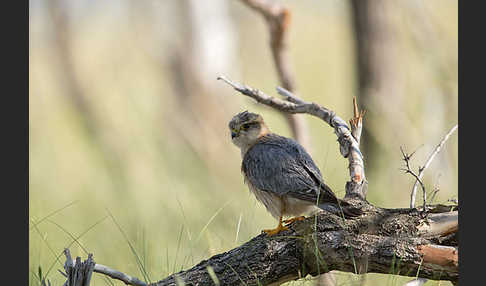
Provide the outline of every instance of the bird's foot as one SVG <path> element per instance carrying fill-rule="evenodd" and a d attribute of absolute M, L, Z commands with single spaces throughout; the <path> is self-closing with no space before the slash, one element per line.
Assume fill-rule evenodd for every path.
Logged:
<path fill-rule="evenodd" d="M 298 216 L 300 217 L 295 217 L 290 219 L 284 220 L 283 223 L 286 223 L 284 224 L 289 225 L 296 221 L 300 221 L 305 219 L 305 216 Z"/>
<path fill-rule="evenodd" d="M 286 226 L 282 226 L 284 225 L 280 224 L 274 229 L 267 229 L 263 230 L 267 235 L 268 236 L 272 236 L 277 234 L 285 230 L 286 230 L 290 229 Z"/>

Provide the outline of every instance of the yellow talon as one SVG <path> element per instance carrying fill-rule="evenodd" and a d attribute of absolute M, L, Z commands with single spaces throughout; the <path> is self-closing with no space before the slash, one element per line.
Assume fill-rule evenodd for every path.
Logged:
<path fill-rule="evenodd" d="M 289 219 L 283 221 L 283 222 L 288 225 L 296 221 L 300 221 L 305 219 L 305 217 L 303 216 L 298 216 L 300 217 L 296 217 Z"/>
<path fill-rule="evenodd" d="M 277 234 L 281 232 L 290 229 L 286 226 L 283 226 L 282 221 L 282 217 L 280 217 L 278 226 L 274 229 L 267 229 L 263 230 L 267 235 L 268 236 L 272 236 Z"/>
<path fill-rule="evenodd" d="M 272 229 L 267 229 L 263 230 L 267 235 L 268 236 L 272 236 L 277 234 L 285 230 L 288 230 L 288 227 L 286 226 L 280 225 L 276 227 L 278 228 Z"/>

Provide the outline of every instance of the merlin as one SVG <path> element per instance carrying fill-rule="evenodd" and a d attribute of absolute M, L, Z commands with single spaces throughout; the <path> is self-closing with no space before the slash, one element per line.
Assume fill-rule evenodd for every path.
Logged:
<path fill-rule="evenodd" d="M 328 204 L 334 204 L 341 208 L 346 216 L 356 216 L 360 214 L 359 209 L 354 208 L 344 201 L 338 199 L 330 188 L 325 184 L 320 171 L 310 156 L 302 146 L 293 139 L 284 137 L 271 132 L 265 123 L 261 115 L 245 111 L 234 116 L 229 123 L 232 141 L 241 150 L 242 162 L 241 170 L 243 174 L 245 182 L 258 201 L 262 203 L 270 214 L 278 220 L 277 228 L 262 230 L 269 236 L 277 234 L 288 229 L 288 225 L 295 221 L 304 219 L 303 214 L 314 214 Z M 292 217 L 284 221 L 283 217 Z"/>

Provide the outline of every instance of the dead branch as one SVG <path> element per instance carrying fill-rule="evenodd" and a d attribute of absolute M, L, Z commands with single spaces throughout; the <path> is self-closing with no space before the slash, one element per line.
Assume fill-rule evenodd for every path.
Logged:
<path fill-rule="evenodd" d="M 83 262 L 81 262 L 81 258 L 77 257 L 75 261 L 72 260 L 69 249 L 66 248 L 64 251 L 66 258 L 66 262 L 64 266 L 65 272 L 66 270 L 65 276 L 67 277 L 67 281 L 64 284 L 64 286 L 89 286 L 90 284 L 91 278 L 95 264 L 91 254 L 89 254 L 87 259 Z"/>
<path fill-rule="evenodd" d="M 89 286 L 92 274 L 94 272 L 100 273 L 121 281 L 128 285 L 141 286 L 146 286 L 147 284 L 135 277 L 132 277 L 128 275 L 100 264 L 96 264 L 93 259 L 91 254 L 88 255 L 88 259 L 81 263 L 81 257 L 77 257 L 74 261 L 72 258 L 69 249 L 66 248 L 64 251 L 66 257 L 66 261 L 64 266 L 66 273 L 61 272 L 61 274 L 67 278 L 67 280 L 63 286 Z"/>
<path fill-rule="evenodd" d="M 269 30 L 270 38 L 270 46 L 279 81 L 282 86 L 293 93 L 297 94 L 296 82 L 294 73 L 291 67 L 288 46 L 288 28 L 290 24 L 291 14 L 287 8 L 280 4 L 272 1 L 252 0 L 242 0 L 243 3 L 263 16 L 266 21 Z M 286 117 L 292 131 L 293 137 L 309 152 L 311 152 L 311 142 L 307 125 L 304 118 L 299 115 L 293 114 L 284 114 Z"/>
<path fill-rule="evenodd" d="M 406 168 L 401 168 L 405 173 L 410 174 L 416 179 L 416 182 L 419 182 L 422 188 L 423 192 L 423 210 L 426 210 L 426 203 L 427 195 L 424 183 L 422 182 L 420 177 L 413 171 L 410 165 L 410 160 L 413 155 L 417 151 L 412 152 L 411 154 L 407 154 L 400 145 L 400 150 L 402 154 L 403 158 L 402 159 L 405 163 L 406 164 Z M 420 169 L 419 167 L 419 171 L 420 173 Z"/>
<path fill-rule="evenodd" d="M 104 274 L 114 279 L 116 279 L 122 281 L 126 284 L 129 285 L 140 286 L 144 286 L 148 285 L 144 282 L 135 277 L 133 277 L 104 265 L 98 264 L 96 264 L 93 271 L 99 273 Z"/>
<path fill-rule="evenodd" d="M 267 95 L 261 91 L 232 81 L 221 76 L 217 79 L 222 80 L 239 92 L 254 99 L 258 102 L 266 105 L 286 113 L 305 113 L 320 118 L 332 127 L 337 136 L 340 147 L 340 151 L 344 158 L 348 159 L 351 180 L 346 183 L 346 198 L 357 198 L 363 200 L 366 198 L 366 187 L 367 183 L 365 177 L 363 160 L 363 156 L 360 151 L 359 144 L 351 132 L 357 128 L 361 128 L 362 120 L 356 119 L 357 125 L 351 124 L 351 128 L 347 125 L 345 121 L 338 116 L 332 111 L 315 103 L 310 103 L 302 100 L 286 90 L 279 88 L 277 90 L 285 99 L 281 99 Z"/>

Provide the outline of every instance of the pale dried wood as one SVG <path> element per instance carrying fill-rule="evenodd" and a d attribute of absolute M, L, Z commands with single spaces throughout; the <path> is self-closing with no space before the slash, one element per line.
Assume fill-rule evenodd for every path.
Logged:
<path fill-rule="evenodd" d="M 113 269 L 107 266 L 95 263 L 92 257 L 92 254 L 88 254 L 88 258 L 83 262 L 81 262 L 81 258 L 77 256 L 75 260 L 72 259 L 69 249 L 66 248 L 64 251 L 66 257 L 66 261 L 64 267 L 66 273 L 61 272 L 61 274 L 67 278 L 66 283 L 65 281 L 64 286 L 89 286 L 91 279 L 92 273 L 95 272 L 100 273 L 121 281 L 128 285 L 141 286 L 147 286 L 147 284 L 137 278 Z"/>
<path fill-rule="evenodd" d="M 104 274 L 114 279 L 116 279 L 122 281 L 126 284 L 129 285 L 140 286 L 144 286 L 148 285 L 144 282 L 135 277 L 134 277 L 113 269 L 107 266 L 99 264 L 94 265 L 94 272 Z"/>
<path fill-rule="evenodd" d="M 95 263 L 92 257 L 92 254 L 88 254 L 88 258 L 82 262 L 80 257 L 78 257 L 73 261 L 71 257 L 69 249 L 66 248 L 64 251 L 66 257 L 66 261 L 64 267 L 67 278 L 66 283 L 65 281 L 64 286 L 89 286 Z"/>
<path fill-rule="evenodd" d="M 440 213 L 436 213 L 428 214 L 426 220 L 423 225 L 418 226 L 419 231 L 426 237 L 445 236 L 458 231 L 458 211 L 450 211 L 452 212 Z"/>

